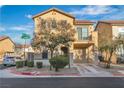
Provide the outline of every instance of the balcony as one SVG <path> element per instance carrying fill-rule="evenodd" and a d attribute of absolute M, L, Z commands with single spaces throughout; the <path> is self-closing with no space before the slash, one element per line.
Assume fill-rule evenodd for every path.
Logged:
<path fill-rule="evenodd" d="M 93 35 L 91 35 L 87 37 L 82 37 L 82 39 L 79 39 L 75 41 L 77 42 L 86 42 L 93 41 L 95 39 L 91 36 Z"/>
<path fill-rule="evenodd" d="M 78 40 L 74 42 L 74 49 L 80 49 L 87 48 L 92 45 L 94 45 L 94 43 L 92 35 L 88 36 L 88 37 L 81 40 Z"/>

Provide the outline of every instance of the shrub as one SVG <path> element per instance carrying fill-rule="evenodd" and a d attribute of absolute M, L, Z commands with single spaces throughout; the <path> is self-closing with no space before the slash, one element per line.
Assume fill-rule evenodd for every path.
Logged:
<path fill-rule="evenodd" d="M 56 72 L 57 70 L 58 72 L 59 68 L 63 68 L 67 65 L 69 64 L 69 60 L 67 56 L 63 55 L 59 55 L 59 56 L 54 57 L 49 60 L 50 63 L 53 67 L 53 69 L 54 67 Z"/>
<path fill-rule="evenodd" d="M 30 67 L 34 67 L 34 62 L 27 62 L 27 66 Z"/>
<path fill-rule="evenodd" d="M 37 67 L 38 68 L 42 68 L 43 64 L 42 62 L 38 62 L 36 63 Z"/>
<path fill-rule="evenodd" d="M 24 62 L 22 61 L 17 61 L 16 64 L 16 68 L 22 68 L 24 64 Z"/>

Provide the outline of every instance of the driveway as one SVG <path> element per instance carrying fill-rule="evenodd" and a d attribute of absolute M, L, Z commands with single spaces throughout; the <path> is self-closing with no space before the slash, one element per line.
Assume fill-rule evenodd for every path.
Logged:
<path fill-rule="evenodd" d="M 5 66 L 1 64 L 0 67 L 0 78 L 6 78 L 17 77 L 17 75 L 10 73 L 7 69 L 12 67 L 14 66 Z"/>
<path fill-rule="evenodd" d="M 12 67 L 14 66 L 5 66 L 2 64 L 0 64 L 0 70 L 6 69 Z"/>
<path fill-rule="evenodd" d="M 74 65 L 78 68 L 78 69 L 82 77 L 112 77 L 113 75 L 109 72 L 102 68 L 94 64 L 82 63 L 83 64 L 79 63 Z"/>

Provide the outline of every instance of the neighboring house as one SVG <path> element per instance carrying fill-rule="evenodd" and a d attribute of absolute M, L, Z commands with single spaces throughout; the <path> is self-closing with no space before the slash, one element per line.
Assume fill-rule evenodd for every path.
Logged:
<path fill-rule="evenodd" d="M 6 53 L 9 54 L 14 53 L 15 45 L 13 41 L 11 40 L 12 39 L 6 36 L 0 36 L 0 61 L 4 60 L 3 59 L 3 57 Z"/>
<path fill-rule="evenodd" d="M 116 39 L 114 38 L 119 36 L 117 35 L 123 35 L 124 37 L 124 20 L 109 20 L 105 21 L 98 21 L 97 25 L 96 26 L 95 31 L 98 32 L 98 38 L 96 39 L 98 40 L 97 43 L 98 41 L 97 46 L 98 47 L 102 45 L 107 43 L 105 42 L 110 42 L 114 39 Z M 112 59 L 113 63 L 116 63 L 117 58 L 117 54 L 115 54 Z M 124 50 L 121 49 L 120 51 L 123 52 L 124 55 Z"/>
<path fill-rule="evenodd" d="M 72 58 L 73 58 L 75 62 L 84 62 L 88 59 L 92 59 L 93 57 L 93 50 L 95 43 L 96 45 L 95 41 L 96 41 L 93 36 L 92 34 L 95 33 L 94 30 L 93 26 L 94 22 L 86 20 L 76 20 L 74 16 L 73 16 L 68 13 L 67 13 L 55 8 L 51 8 L 53 9 L 50 9 L 46 11 L 40 13 L 34 16 L 33 15 L 33 19 L 35 24 L 35 33 L 39 32 L 38 26 L 39 26 L 40 19 L 43 18 L 41 19 L 46 19 L 50 18 L 58 20 L 64 20 L 72 25 L 74 29 L 75 27 L 76 31 L 76 35 L 75 33 L 76 41 L 72 43 L 71 47 L 69 48 L 69 52 L 71 56 L 72 54 Z M 45 54 L 44 52 L 44 55 L 48 56 L 50 54 Z M 68 50 L 67 48 L 66 50 Z M 45 57 L 47 58 L 49 57 Z M 95 37 L 95 34 L 94 35 Z"/>
<path fill-rule="evenodd" d="M 31 45 L 27 45 L 17 44 L 16 43 L 15 50 L 16 55 L 17 55 L 23 58 L 24 56 L 24 51 L 26 54 L 30 52 L 34 52 L 33 47 L 32 49 Z"/>

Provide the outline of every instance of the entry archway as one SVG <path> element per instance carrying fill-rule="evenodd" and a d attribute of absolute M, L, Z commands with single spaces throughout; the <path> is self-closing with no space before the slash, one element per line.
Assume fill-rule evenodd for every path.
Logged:
<path fill-rule="evenodd" d="M 61 47 L 61 51 L 66 55 L 70 52 L 69 51 L 68 47 Z"/>

